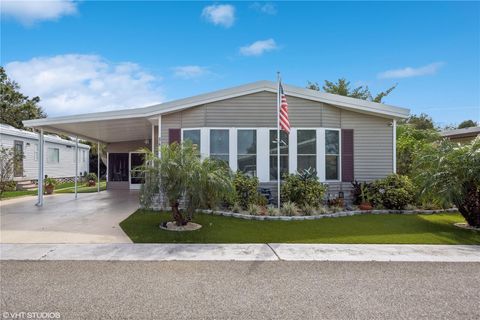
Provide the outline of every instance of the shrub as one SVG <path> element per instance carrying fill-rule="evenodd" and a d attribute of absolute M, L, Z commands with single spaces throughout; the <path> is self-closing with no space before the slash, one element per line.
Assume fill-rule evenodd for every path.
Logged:
<path fill-rule="evenodd" d="M 54 186 L 57 185 L 57 180 L 53 178 L 49 177 L 47 177 L 44 182 L 46 186 L 50 185 Z"/>
<path fill-rule="evenodd" d="M 421 195 L 428 199 L 434 199 L 443 206 L 454 203 L 462 215 L 470 226 L 480 227 L 480 137 L 478 137 L 471 142 L 464 145 L 460 145 L 447 140 L 444 140 L 439 143 L 431 145 L 428 149 L 423 150 L 414 163 L 415 179 L 421 190 Z"/>
<path fill-rule="evenodd" d="M 248 210 L 247 210 L 250 215 L 257 215 L 259 212 L 259 206 L 255 204 L 249 204 L 248 206 Z"/>
<path fill-rule="evenodd" d="M 316 211 L 317 214 L 324 214 L 328 213 L 327 207 L 326 209 L 324 206 L 321 206 L 317 208 Z"/>
<path fill-rule="evenodd" d="M 270 216 L 274 216 L 278 215 L 278 209 L 274 207 L 270 206 L 272 207 L 268 207 L 267 212 L 268 215 Z"/>
<path fill-rule="evenodd" d="M 249 205 L 257 203 L 258 199 L 258 193 L 257 188 L 258 190 L 259 181 L 257 177 L 251 177 L 239 171 L 234 175 L 233 184 L 235 192 L 235 199 L 240 205 L 243 209 L 247 209 Z"/>
<path fill-rule="evenodd" d="M 15 181 L 6 181 L 2 183 L 1 182 L 2 186 L 0 188 L 1 190 L 6 191 L 15 191 L 16 189 L 16 185 L 17 185 Z"/>
<path fill-rule="evenodd" d="M 415 195 L 415 187 L 408 177 L 395 174 L 392 174 L 383 179 L 378 180 L 373 184 L 374 196 L 373 204 L 377 207 L 381 204 L 388 209 L 398 209 L 396 210 L 404 209 L 409 204 L 413 203 Z"/>
<path fill-rule="evenodd" d="M 96 174 L 92 172 L 89 173 L 85 175 L 85 180 L 88 181 L 92 180 L 97 181 L 97 179 L 98 179 Z"/>
<path fill-rule="evenodd" d="M 327 187 L 319 182 L 315 170 L 304 170 L 302 173 L 292 174 L 286 176 L 283 185 L 282 183 L 281 196 L 282 202 L 293 202 L 303 207 L 304 205 L 318 206 L 322 204 L 323 197 Z"/>
<path fill-rule="evenodd" d="M 303 215 L 309 216 L 314 215 L 316 211 L 316 207 L 315 207 L 311 205 L 307 204 L 302 207 L 302 211 Z"/>
<path fill-rule="evenodd" d="M 280 210 L 281 214 L 287 216 L 293 216 L 297 214 L 298 213 L 298 209 L 297 205 L 293 202 L 288 201 L 288 202 L 283 203 L 282 207 Z"/>
<path fill-rule="evenodd" d="M 265 207 L 268 203 L 268 202 L 267 198 L 263 195 L 259 193 L 257 193 L 257 199 L 256 204 L 262 207 Z"/>
<path fill-rule="evenodd" d="M 239 213 L 242 209 L 242 207 L 238 204 L 240 203 L 235 202 L 232 207 L 232 212 Z"/>

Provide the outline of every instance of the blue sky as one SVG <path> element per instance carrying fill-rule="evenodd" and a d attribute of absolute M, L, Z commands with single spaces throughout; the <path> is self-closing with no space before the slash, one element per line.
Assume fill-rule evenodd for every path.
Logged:
<path fill-rule="evenodd" d="M 480 3 L 476 2 L 250 2 L 104 2 L 59 0 L 38 6 L 31 3 L 2 3 L 1 42 L 1 62 L 11 77 L 18 81 L 28 95 L 39 95 L 46 110 L 52 116 L 147 105 L 151 103 L 170 100 L 263 79 L 275 80 L 276 70 L 282 71 L 284 82 L 305 87 L 307 80 L 320 82 L 346 77 L 355 85 L 368 85 L 374 94 L 398 82 L 398 88 L 385 99 L 385 103 L 411 108 L 413 113 L 427 112 L 441 125 L 456 123 L 466 119 L 480 120 Z"/>

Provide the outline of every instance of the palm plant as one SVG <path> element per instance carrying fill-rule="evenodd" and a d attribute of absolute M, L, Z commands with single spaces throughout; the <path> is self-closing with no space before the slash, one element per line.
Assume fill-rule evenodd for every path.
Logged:
<path fill-rule="evenodd" d="M 480 137 L 478 137 L 470 143 L 465 145 L 461 145 L 445 140 L 431 146 L 420 153 L 414 164 L 416 176 L 415 180 L 421 188 L 421 193 L 422 197 L 435 200 L 441 203 L 446 204 L 451 203 L 455 204 L 459 211 L 470 226 L 480 227 Z"/>
<path fill-rule="evenodd" d="M 195 145 L 188 141 L 180 144 L 176 143 L 161 146 L 161 157 L 157 156 L 151 152 L 147 152 L 145 163 L 140 169 L 145 173 L 146 180 L 141 192 L 141 200 L 146 208 L 153 203 L 153 199 L 156 193 L 161 193 L 166 199 L 172 210 L 173 218 L 177 225 L 184 225 L 191 219 L 195 210 L 199 208 L 214 208 L 232 189 L 232 175 L 229 168 L 222 163 L 211 159 L 201 160 Z M 188 215 L 186 220 L 179 209 L 181 199 L 185 200 Z"/>

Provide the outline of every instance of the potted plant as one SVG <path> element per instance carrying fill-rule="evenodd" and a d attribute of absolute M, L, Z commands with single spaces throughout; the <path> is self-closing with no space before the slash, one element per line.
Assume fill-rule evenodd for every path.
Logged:
<path fill-rule="evenodd" d="M 92 187 L 96 185 L 97 177 L 98 176 L 94 173 L 88 173 L 87 175 L 86 173 L 85 179 L 87 183 L 87 186 Z"/>
<path fill-rule="evenodd" d="M 371 203 L 371 195 L 368 187 L 366 183 L 360 185 L 360 194 L 361 202 L 359 206 L 360 210 L 372 210 L 373 207 Z"/>
<path fill-rule="evenodd" d="M 52 194 L 54 192 L 55 186 L 57 183 L 57 181 L 55 179 L 51 178 L 46 178 L 45 181 L 45 188 L 46 194 Z"/>

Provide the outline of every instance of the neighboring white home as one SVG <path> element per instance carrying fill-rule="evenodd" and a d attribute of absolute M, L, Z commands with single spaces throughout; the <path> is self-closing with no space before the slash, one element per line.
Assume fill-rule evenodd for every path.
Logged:
<path fill-rule="evenodd" d="M 233 171 L 239 170 L 258 177 L 262 187 L 271 188 L 272 193 L 276 193 L 277 165 L 276 135 L 277 117 L 277 82 L 259 81 L 253 83 L 147 107 L 133 109 L 24 121 L 26 126 L 40 130 L 66 134 L 88 140 L 107 144 L 107 188 L 138 189 L 143 180 L 136 176 L 135 167 L 142 163 L 143 159 L 139 149 L 148 147 L 157 153 L 159 145 L 188 139 L 198 144 L 202 157 L 214 157 L 226 161 Z M 396 121 L 407 118 L 409 114 L 408 109 L 285 85 L 284 89 L 289 105 L 289 116 L 292 129 L 289 135 L 281 134 L 282 142 L 280 164 L 282 173 L 293 173 L 309 168 L 315 169 L 321 182 L 328 184 L 330 193 L 334 196 L 342 191 L 346 198 L 351 197 L 352 180 L 362 181 L 382 178 L 396 171 Z"/>
<path fill-rule="evenodd" d="M 38 180 L 39 153 L 38 144 L 38 134 L 25 130 L 21 130 L 5 124 L 0 124 L 0 146 L 7 148 L 15 148 L 16 151 L 23 154 L 23 161 L 16 169 L 14 175 L 14 181 Z M 55 135 L 44 135 L 45 145 L 45 175 L 54 178 L 71 178 L 75 176 L 75 141 L 70 141 L 59 137 Z M 78 143 L 78 172 L 82 175 L 89 172 L 89 154 L 90 146 Z"/>

